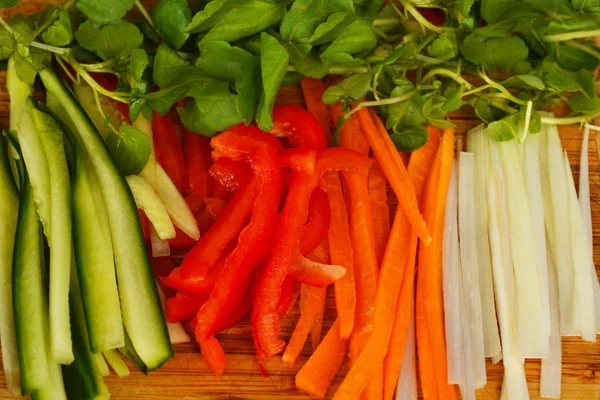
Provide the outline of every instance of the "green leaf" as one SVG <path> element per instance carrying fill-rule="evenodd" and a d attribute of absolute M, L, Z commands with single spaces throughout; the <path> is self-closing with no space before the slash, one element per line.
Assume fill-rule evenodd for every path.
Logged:
<path fill-rule="evenodd" d="M 507 88 L 515 88 L 529 90 L 538 90 L 542 91 L 546 89 L 543 81 L 539 77 L 532 75 L 516 75 L 509 78 L 501 84 Z"/>
<path fill-rule="evenodd" d="M 493 23 L 497 21 L 501 15 L 503 11 L 510 9 L 517 0 L 481 0 L 481 4 L 480 11 L 482 17 L 489 23 Z"/>
<path fill-rule="evenodd" d="M 455 125 L 449 121 L 446 120 L 446 112 L 443 107 L 447 100 L 444 96 L 431 96 L 427 99 L 423 105 L 422 111 L 423 115 L 427 120 L 429 124 L 442 129 L 455 127 Z"/>
<path fill-rule="evenodd" d="M 5 29 L 0 29 L 0 60 L 8 59 L 13 52 L 15 45 L 15 41 L 12 35 Z"/>
<path fill-rule="evenodd" d="M 144 38 L 142 34 L 134 24 L 126 21 L 120 21 L 114 24 L 106 25 L 99 27 L 93 24 L 89 20 L 80 25 L 75 35 L 78 42 L 85 49 L 95 52 L 98 56 L 104 60 L 115 59 L 124 59 L 130 56 L 133 50 L 141 46 Z"/>
<path fill-rule="evenodd" d="M 426 97 L 421 95 L 417 95 L 405 101 L 393 104 L 389 106 L 389 112 L 394 118 L 394 123 L 403 126 L 416 126 L 426 124 L 427 119 L 423 114 L 423 107 L 426 101 Z M 393 90 L 392 95 L 396 95 Z"/>
<path fill-rule="evenodd" d="M 298 72 L 294 71 L 286 71 L 286 73 L 283 78 L 280 87 L 284 87 L 292 85 L 297 84 L 302 80 L 303 76 L 303 75 Z"/>
<path fill-rule="evenodd" d="M 326 1 L 320 0 L 295 0 L 283 19 L 280 28 L 281 39 L 286 42 L 304 38 L 308 38 L 314 33 L 315 27 L 327 17 L 325 6 Z"/>
<path fill-rule="evenodd" d="M 185 31 L 192 19 L 188 0 L 161 0 L 152 11 L 152 19 L 156 28 L 161 32 L 165 42 L 175 49 L 179 49 L 185 43 L 189 36 L 189 33 Z"/>
<path fill-rule="evenodd" d="M 444 33 L 437 37 L 427 48 L 428 52 L 431 57 L 438 58 L 444 60 L 449 60 L 454 58 L 458 55 L 459 51 L 456 35 L 453 33 Z"/>
<path fill-rule="evenodd" d="M 586 69 L 592 71 L 598 67 L 600 61 L 596 57 L 580 49 L 559 43 L 557 43 L 557 48 L 555 56 L 557 62 L 561 67 L 571 71 L 578 71 L 582 69 Z M 593 43 L 591 43 L 591 50 L 597 51 Z"/>
<path fill-rule="evenodd" d="M 341 101 L 350 103 L 362 100 L 371 90 L 371 75 L 368 73 L 360 73 L 351 75 L 345 79 L 338 85 L 334 85 L 327 88 L 323 95 L 323 102 L 329 105 L 335 104 Z"/>
<path fill-rule="evenodd" d="M 476 0 L 458 0 L 458 4 L 457 5 L 458 9 L 464 17 L 469 16 L 471 8 Z"/>
<path fill-rule="evenodd" d="M 135 0 L 77 0 L 76 3 L 77 8 L 94 24 L 105 24 L 114 22 L 124 17 L 128 11 L 132 8 L 135 3 Z"/>
<path fill-rule="evenodd" d="M 235 83 L 235 89 L 238 94 L 236 98 L 236 107 L 238 113 L 243 119 L 247 126 L 254 120 L 261 95 L 262 89 L 262 82 L 260 64 L 260 57 L 254 56 L 246 60 L 240 71 Z"/>
<path fill-rule="evenodd" d="M 337 64 L 336 60 L 334 56 L 339 53 L 343 54 L 352 55 L 371 50 L 377 45 L 377 39 L 371 28 L 371 25 L 365 20 L 356 20 L 339 36 L 329 45 L 321 55 L 322 60 L 327 64 Z"/>
<path fill-rule="evenodd" d="M 205 8 L 195 14 L 191 22 L 186 29 L 187 32 L 196 33 L 207 31 L 213 27 L 221 18 L 234 8 L 237 8 L 244 4 L 248 3 L 251 0 L 213 0 L 206 3 Z"/>
<path fill-rule="evenodd" d="M 140 48 L 136 48 L 131 54 L 130 59 L 130 70 L 131 74 L 136 81 L 141 81 L 144 72 L 147 67 L 149 62 L 148 57 L 146 51 Z"/>
<path fill-rule="evenodd" d="M 563 69 L 554 62 L 547 58 L 542 63 L 540 74 L 541 77 L 547 86 L 559 92 L 576 92 L 581 90 L 590 99 L 595 95 L 595 87 L 594 76 L 592 72 L 584 69 L 574 72 Z"/>
<path fill-rule="evenodd" d="M 213 26 L 200 42 L 201 49 L 206 42 L 217 40 L 222 40 L 228 42 L 236 41 L 263 31 L 276 24 L 282 19 L 285 11 L 283 4 L 273 4 L 256 0 L 237 8 L 235 8 L 230 11 Z"/>
<path fill-rule="evenodd" d="M 398 133 L 391 134 L 390 137 L 399 151 L 404 152 L 410 152 L 419 149 L 428 141 L 429 133 L 423 126 L 417 126 L 413 127 L 405 127 L 399 128 L 400 132 Z"/>
<path fill-rule="evenodd" d="M 277 92 L 285 75 L 289 62 L 289 55 L 283 46 L 279 43 L 277 39 L 264 32 L 261 35 L 261 69 L 263 89 L 263 94 L 259 103 L 257 119 L 258 119 L 258 126 L 263 130 L 269 132 L 272 128 L 272 112 Z"/>
<path fill-rule="evenodd" d="M 65 9 L 60 5 L 58 6 L 49 6 L 44 13 L 48 12 L 53 16 L 58 16 L 58 19 L 46 30 L 42 34 L 44 42 L 54 46 L 65 46 L 71 43 L 73 39 L 73 35 L 70 17 Z"/>
<path fill-rule="evenodd" d="M 224 41 L 213 41 L 205 43 L 200 56 L 195 64 L 207 73 L 217 79 L 234 82 L 240 73 L 242 67 L 253 55 L 240 47 L 233 47 L 228 43 Z"/>
<path fill-rule="evenodd" d="M 19 4 L 20 0 L 0 0 L 0 8 L 11 8 Z"/>
<path fill-rule="evenodd" d="M 495 121 L 500 117 L 499 113 L 496 109 L 491 107 L 486 101 L 476 97 L 472 99 L 469 103 L 473 108 L 478 118 L 487 124 L 489 124 Z"/>
<path fill-rule="evenodd" d="M 308 77 L 320 79 L 324 77 L 328 74 L 328 68 L 323 63 L 315 51 L 311 51 L 312 46 L 304 44 L 295 45 L 294 43 L 288 43 L 287 48 L 290 58 L 290 62 L 298 72 Z"/>
<path fill-rule="evenodd" d="M 154 110 L 161 114 L 167 113 L 175 103 L 184 98 L 192 91 L 197 91 L 202 87 L 212 83 L 216 80 L 209 76 L 199 68 L 192 66 L 179 67 L 172 76 L 171 81 L 168 81 L 160 91 L 150 93 L 144 97 L 147 99 L 147 105 Z"/>
<path fill-rule="evenodd" d="M 154 59 L 153 72 L 153 80 L 161 88 L 165 87 L 173 78 L 178 72 L 180 67 L 188 65 L 188 62 L 181 58 L 176 51 L 172 49 L 165 43 L 161 43 L 158 48 Z"/>
<path fill-rule="evenodd" d="M 512 140 L 513 138 L 517 138 L 518 132 L 518 123 L 519 113 L 515 113 L 508 116 L 498 121 L 495 121 L 489 124 L 487 128 L 487 134 L 493 139 L 500 142 L 505 141 Z"/>
<path fill-rule="evenodd" d="M 125 175 L 136 174 L 140 173 L 145 166 L 150 156 L 152 149 L 152 140 L 146 133 L 130 125 L 124 124 L 120 126 L 120 135 L 112 133 L 107 137 L 107 146 L 122 173 Z"/>
<path fill-rule="evenodd" d="M 185 107 L 177 109 L 183 124 L 187 129 L 200 134 L 211 136 L 243 121 L 243 118 L 238 114 L 236 106 L 236 96 L 229 91 L 229 85 L 225 82 L 213 81 L 204 86 L 200 86 L 192 90 L 190 96 L 193 98 L 188 100 Z"/>
<path fill-rule="evenodd" d="M 478 35 L 476 30 L 466 38 L 460 48 L 461 52 L 466 59 L 474 64 L 483 66 L 487 69 L 509 72 L 515 69 L 518 64 L 527 59 L 529 50 L 523 40 L 516 36 L 508 36 L 500 38 L 485 39 Z"/>
<path fill-rule="evenodd" d="M 596 15 L 600 14 L 600 0 L 572 0 L 572 5 L 576 11 L 581 11 Z"/>
<path fill-rule="evenodd" d="M 581 93 L 578 93 L 569 98 L 568 103 L 569 107 L 575 112 L 582 113 L 588 113 L 595 112 L 600 110 L 600 100 L 596 94 L 591 99 Z"/>
<path fill-rule="evenodd" d="M 459 109 L 463 106 L 464 102 L 462 101 L 462 97 L 465 88 L 463 84 L 462 86 L 457 86 L 450 89 L 445 92 L 446 100 L 442 106 L 442 110 L 446 112 L 451 112 L 455 111 Z"/>
<path fill-rule="evenodd" d="M 339 12 L 331 14 L 326 21 L 317 26 L 312 36 L 306 40 L 298 39 L 298 42 L 303 43 L 308 43 L 314 45 L 321 45 L 332 41 L 341 34 L 349 25 L 355 21 L 355 16 L 353 13 L 345 12 Z"/>

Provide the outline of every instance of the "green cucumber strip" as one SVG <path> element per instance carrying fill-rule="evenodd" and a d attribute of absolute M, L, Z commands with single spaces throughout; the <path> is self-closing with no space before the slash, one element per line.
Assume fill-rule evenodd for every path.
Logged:
<path fill-rule="evenodd" d="M 160 164 L 157 164 L 156 168 L 157 176 L 157 189 L 158 195 L 170 216 L 174 224 L 190 237 L 197 241 L 200 237 L 200 233 L 198 227 L 197 222 L 185 200 L 171 180 Z"/>
<path fill-rule="evenodd" d="M 97 355 L 93 353 L 90 348 L 85 319 L 85 313 L 82 300 L 81 291 L 76 273 L 71 272 L 71 290 L 70 294 L 71 316 L 71 321 L 73 340 L 73 347 L 75 355 L 75 360 L 70 366 L 63 366 L 63 373 L 67 394 L 70 399 L 93 400 L 108 399 L 110 396 L 97 361 Z M 97 354 L 104 361 L 101 354 Z"/>
<path fill-rule="evenodd" d="M 13 292 L 15 327 L 20 368 L 21 372 L 21 390 L 24 395 L 51 389 L 51 383 L 47 350 L 47 311 L 44 296 L 42 234 L 34 201 L 33 189 L 29 181 L 25 180 L 22 184 L 18 219 L 15 239 L 13 259 Z"/>
<path fill-rule="evenodd" d="M 94 353 L 94 358 L 101 374 L 104 378 L 104 376 L 108 376 L 110 375 L 110 371 L 102 353 Z"/>
<path fill-rule="evenodd" d="M 74 152 L 73 185 L 72 198 L 74 231 L 77 233 L 74 238 L 74 245 L 79 282 L 81 287 L 91 348 L 95 354 L 124 346 L 124 334 L 120 302 L 108 221 L 105 208 L 97 206 L 101 199 L 101 193 L 97 193 L 98 189 L 94 181 L 95 177 L 91 175 L 92 169 L 80 150 L 75 146 Z"/>
<path fill-rule="evenodd" d="M 0 197 L 0 345 L 2 349 L 2 358 L 8 391 L 14 396 L 21 396 L 20 381 L 20 373 L 14 322 L 12 287 L 12 266 L 13 250 L 19 205 L 18 193 L 9 164 L 8 155 L 8 149 L 4 138 L 0 135 L 0 193 L 3 193 Z"/>
<path fill-rule="evenodd" d="M 126 331 L 125 334 L 125 346 L 119 349 L 119 352 L 129 360 L 139 370 L 145 374 L 149 373 L 148 372 L 148 368 L 141 359 L 135 350 Z"/>
<path fill-rule="evenodd" d="M 48 240 L 50 252 L 49 306 L 51 349 L 52 357 L 55 362 L 68 365 L 74 360 L 72 345 L 69 312 L 69 298 L 70 276 L 72 249 L 72 232 L 71 189 L 69 174 L 64 145 L 63 131 L 53 117 L 32 107 L 28 103 L 29 111 L 33 118 L 37 133 L 41 139 L 46 159 L 49 167 L 51 212 L 50 217 L 50 233 Z"/>
<path fill-rule="evenodd" d="M 25 107 L 26 101 L 33 93 L 33 86 L 21 81 L 18 77 L 16 71 L 14 56 L 11 56 L 8 61 L 6 81 L 6 86 L 10 99 L 9 107 L 10 115 L 9 129 L 12 131 L 18 131 L 17 124 L 19 123 L 20 117 Z"/>
<path fill-rule="evenodd" d="M 110 227 L 124 324 L 136 351 L 150 370 L 158 368 L 173 355 L 166 324 L 146 251 L 144 240 L 135 203 L 125 180 L 121 175 L 102 138 L 84 111 L 53 69 L 49 67 L 39 73 L 46 89 L 54 94 L 64 106 L 77 129 L 74 133 L 79 137 L 90 158 L 91 164 L 96 172 L 106 206 Z"/>
<path fill-rule="evenodd" d="M 117 350 L 110 350 L 102 353 L 104 357 L 112 369 L 114 370 L 118 377 L 125 377 L 130 375 L 130 371 L 127 365 L 123 360 Z"/>
<path fill-rule="evenodd" d="M 84 110 L 97 130 L 101 135 L 104 140 L 113 132 L 107 124 L 106 119 L 102 114 L 98 108 L 93 89 L 86 83 L 82 83 L 73 85 L 74 92 L 78 102 Z M 117 118 L 116 109 L 105 95 L 98 94 L 98 104 L 102 107 L 102 111 L 107 118 L 110 116 L 109 122 L 118 129 L 123 121 Z"/>
<path fill-rule="evenodd" d="M 150 185 L 145 179 L 137 175 L 128 175 L 126 179 L 135 200 L 137 207 L 143 210 L 154 228 L 159 238 L 164 240 L 176 237 L 176 231 L 166 210 L 164 205 L 156 193 Z"/>

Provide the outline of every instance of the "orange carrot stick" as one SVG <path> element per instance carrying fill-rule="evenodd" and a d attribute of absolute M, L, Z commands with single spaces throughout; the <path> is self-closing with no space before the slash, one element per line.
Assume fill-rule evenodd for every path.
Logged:
<path fill-rule="evenodd" d="M 327 105 L 322 100 L 322 96 L 326 89 L 326 87 L 322 80 L 312 78 L 304 77 L 300 82 L 307 108 L 319 121 L 325 133 L 328 145 L 331 141 L 332 118 Z"/>
<path fill-rule="evenodd" d="M 420 360 L 419 365 L 424 397 L 426 399 L 455 399 L 456 395 L 453 387 L 447 383 L 447 371 L 446 352 L 444 334 L 444 321 L 442 291 L 442 246 L 445 205 L 454 155 L 454 130 L 445 130 L 438 155 L 439 164 L 434 167 L 425 199 L 424 210 L 425 217 L 432 227 L 433 241 L 432 246 L 421 250 L 419 256 L 419 271 L 417 285 L 417 333 L 417 342 Z M 423 350 L 425 357 L 420 357 Z M 432 191 L 436 196 L 431 196 Z"/>
<path fill-rule="evenodd" d="M 386 356 L 384 362 L 384 400 L 392 400 L 393 398 L 399 376 L 408 333 L 410 311 L 415 306 L 414 299 L 414 287 L 415 265 L 418 239 L 416 235 L 412 232 L 408 256 L 401 279 L 402 283 L 394 317 L 394 324 Z M 412 152 L 408 166 L 408 172 L 415 190 L 417 201 L 421 203 L 426 182 L 431 170 L 439 145 L 442 131 L 436 128 L 427 128 L 430 132 L 429 141 L 421 148 Z"/>
<path fill-rule="evenodd" d="M 364 133 L 358 118 L 350 118 L 345 121 L 339 133 L 339 138 L 338 143 L 339 147 L 345 147 L 356 151 L 364 155 L 368 155 L 370 148 L 369 142 Z M 330 106 L 331 115 L 336 126 L 339 118 L 344 116 L 345 114 L 342 109 L 341 103 L 337 103 L 336 105 Z"/>
<path fill-rule="evenodd" d="M 346 358 L 348 351 L 348 344 L 347 340 L 340 337 L 340 323 L 337 319 L 322 342 L 314 353 L 308 360 L 296 375 L 295 381 L 298 388 L 312 395 L 319 397 L 324 397 L 332 382 Z"/>
<path fill-rule="evenodd" d="M 369 180 L 369 193 L 371 200 L 371 208 L 373 219 L 373 224 L 375 241 L 378 264 L 381 265 L 390 233 L 390 212 L 388 203 L 387 188 L 387 180 L 378 163 L 374 163 L 370 171 Z"/>
<path fill-rule="evenodd" d="M 311 329 L 311 343 L 313 352 L 316 350 L 321 341 L 321 337 L 326 303 L 326 288 L 322 288 L 320 291 L 320 296 L 316 298 L 315 304 L 307 305 L 301 305 L 301 309 L 304 307 L 314 308 L 315 312 Z M 321 243 L 309 256 L 313 261 L 319 262 L 324 264 L 330 262 L 330 252 L 328 240 L 324 239 Z"/>
<path fill-rule="evenodd" d="M 356 292 L 353 267 L 354 263 L 352 246 L 345 200 L 343 196 L 341 182 L 337 172 L 329 172 L 326 177 L 326 189 L 330 204 L 331 214 L 330 225 L 328 233 L 328 238 L 330 246 L 330 257 L 333 264 L 340 265 L 346 268 L 346 274 L 334 283 L 336 306 L 340 329 L 340 336 L 345 339 L 349 337 L 353 329 L 354 325 L 356 302 Z"/>
<path fill-rule="evenodd" d="M 373 118 L 367 109 L 363 108 L 357 112 L 359 118 L 364 132 L 373 150 L 375 156 L 391 185 L 398 199 L 399 205 L 407 216 L 414 230 L 427 247 L 431 242 L 431 236 L 428 227 L 420 213 L 414 190 L 410 182 L 410 179 L 396 148 L 382 123 L 378 117 Z"/>

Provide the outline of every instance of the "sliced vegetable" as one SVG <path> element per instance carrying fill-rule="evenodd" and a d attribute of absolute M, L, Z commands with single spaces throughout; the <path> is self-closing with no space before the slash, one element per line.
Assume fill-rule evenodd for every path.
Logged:
<path fill-rule="evenodd" d="M 102 353 L 104 357 L 110 366 L 115 372 L 119 377 L 124 377 L 129 376 L 130 372 L 128 367 L 123 360 L 120 355 L 116 350 L 109 350 Z"/>
<path fill-rule="evenodd" d="M 181 195 L 186 193 L 188 185 L 183 151 L 172 122 L 170 114 L 166 114 L 163 116 L 154 111 L 152 118 L 152 125 L 154 148 L 157 162 L 162 166 Z"/>
<path fill-rule="evenodd" d="M 156 233 L 160 239 L 165 240 L 176 237 L 175 229 L 167 212 L 164 205 L 161 201 L 156 193 L 148 183 L 141 176 L 135 175 L 128 175 L 126 179 L 135 201 L 138 208 L 142 209 L 152 225 Z"/>

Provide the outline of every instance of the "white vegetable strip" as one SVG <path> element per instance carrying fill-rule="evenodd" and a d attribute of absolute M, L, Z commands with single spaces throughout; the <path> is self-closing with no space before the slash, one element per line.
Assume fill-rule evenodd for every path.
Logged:
<path fill-rule="evenodd" d="M 163 240 L 159 238 L 154 228 L 151 225 L 150 230 L 151 243 L 152 251 L 152 256 L 156 258 L 170 256 L 171 253 L 169 243 L 167 240 Z"/>
<path fill-rule="evenodd" d="M 548 265 L 546 257 L 546 237 L 544 219 L 544 210 L 542 188 L 540 170 L 540 135 L 531 135 L 528 139 L 526 143 L 518 146 L 525 148 L 524 157 L 524 171 L 528 202 L 531 221 L 532 233 L 535 246 L 535 256 L 542 303 L 543 319 L 546 331 L 550 333 L 550 301 L 548 283 Z"/>
<path fill-rule="evenodd" d="M 543 304 L 536 260 L 535 245 L 532 235 L 532 226 L 527 196 L 527 191 L 523 175 L 520 151 L 517 141 L 509 141 L 496 144 L 499 150 L 503 173 L 506 181 L 511 183 L 506 185 L 506 193 L 509 223 L 508 225 L 511 242 L 513 269 L 515 276 L 517 303 L 518 336 L 521 356 L 527 358 L 534 358 L 547 357 L 549 350 L 549 327 L 543 314 Z"/>
<path fill-rule="evenodd" d="M 185 331 L 181 323 L 179 322 L 174 323 L 170 322 L 167 322 L 167 326 L 171 344 L 178 344 L 190 342 L 190 338 Z M 159 295 L 164 314 L 166 314 L 166 299 L 163 291 L 160 285 L 156 281 L 157 288 Z"/>
<path fill-rule="evenodd" d="M 482 315 L 477 262 L 476 235 L 473 216 L 474 201 L 473 187 L 474 183 L 473 170 L 473 153 L 460 153 L 458 172 L 459 176 L 458 191 L 458 224 L 460 244 L 461 269 L 464 288 L 464 297 L 468 306 L 467 315 L 471 338 L 471 347 L 474 383 L 476 388 L 483 388 L 487 381 L 483 337 Z"/>
<path fill-rule="evenodd" d="M 572 307 L 572 312 L 574 316 L 576 325 L 580 331 L 582 339 L 593 342 L 596 342 L 596 330 L 594 289 L 593 282 L 590 275 L 590 266 L 593 262 L 592 254 L 588 250 L 585 229 L 577 196 L 573 177 L 568 157 L 565 150 L 564 155 L 564 166 L 567 179 L 567 187 L 569 199 L 569 209 L 568 209 L 572 256 L 574 271 L 574 296 Z"/>
<path fill-rule="evenodd" d="M 142 176 L 156 191 L 157 185 L 157 163 L 155 153 L 154 145 L 153 144 L 149 158 L 144 168 L 139 175 Z M 134 127 L 142 131 L 148 135 L 151 140 L 153 137 L 152 124 L 141 113 L 133 124 Z"/>
<path fill-rule="evenodd" d="M 579 200 L 587 241 L 588 251 L 592 256 L 593 261 L 593 242 L 590 198 L 589 177 L 589 165 L 588 154 L 590 126 L 586 125 L 583 138 L 580 159 L 579 192 Z M 594 291 L 596 325 L 597 333 L 600 333 L 600 285 L 594 263 L 590 263 L 590 269 Z"/>
<path fill-rule="evenodd" d="M 461 298 L 462 285 L 460 272 L 460 252 L 458 238 L 458 227 L 457 214 L 458 210 L 457 187 L 457 179 L 456 166 L 453 167 L 446 202 L 442 253 L 443 267 L 443 288 L 445 323 L 446 345 L 448 372 L 448 383 L 460 385 L 463 381 L 462 360 L 463 351 L 462 344 L 462 319 Z"/>
<path fill-rule="evenodd" d="M 118 377 L 125 377 L 130 375 L 130 371 L 127 365 L 123 360 L 117 350 L 110 350 L 102 352 L 104 357 L 113 370 L 114 370 Z"/>
<path fill-rule="evenodd" d="M 566 189 L 568 184 L 564 166 L 562 147 L 558 131 L 555 126 L 546 126 L 543 132 L 541 152 L 540 156 L 542 163 L 543 184 L 547 186 L 544 190 L 545 201 L 549 201 L 552 207 L 545 207 L 545 215 L 548 237 L 554 259 L 557 273 L 559 292 L 559 307 L 561 322 L 560 326 L 561 336 L 573 336 L 580 335 L 580 331 L 573 325 L 573 316 L 572 311 L 574 277 L 571 250 L 571 237 L 563 231 L 569 227 L 569 203 Z"/>
<path fill-rule="evenodd" d="M 502 389 L 502 399 L 529 399 L 529 396 L 523 362 L 519 351 L 516 320 L 516 315 L 513 300 L 516 294 L 513 282 L 515 277 L 512 264 L 510 236 L 508 226 L 508 214 L 504 179 L 496 143 L 490 150 L 490 171 L 487 189 L 487 199 L 489 208 L 489 232 L 497 309 L 503 347 L 503 361 L 505 372 Z M 487 140 L 489 144 L 492 140 Z"/>
<path fill-rule="evenodd" d="M 107 364 L 102 353 L 95 353 L 94 356 L 95 361 L 96 359 L 96 365 L 97 363 L 101 376 L 106 376 L 110 375 L 110 372 Z"/>
<path fill-rule="evenodd" d="M 157 191 L 159 196 L 171 218 L 174 224 L 190 237 L 195 240 L 200 239 L 200 234 L 195 217 L 190 210 L 186 202 L 160 164 L 157 164 L 156 168 L 157 172 Z"/>
<path fill-rule="evenodd" d="M 549 285 L 550 307 L 551 326 L 550 347 L 550 351 L 549 356 L 541 361 L 540 384 L 540 396 L 546 398 L 560 398 L 561 390 L 562 366 L 562 354 L 559 311 L 558 296 L 558 286 L 557 277 L 552 254 L 549 247 L 547 247 L 547 269 Z"/>
<path fill-rule="evenodd" d="M 131 190 L 137 207 L 143 210 L 154 228 L 159 238 L 163 240 L 175 238 L 176 234 L 175 229 L 167 212 L 163 204 L 156 193 L 145 179 L 137 175 L 130 175 L 125 178 Z"/>
<path fill-rule="evenodd" d="M 473 211 L 475 218 L 475 225 L 479 280 L 481 299 L 485 357 L 492 357 L 492 362 L 497 363 L 502 359 L 502 353 L 495 307 L 492 272 L 488 233 L 488 212 L 486 199 L 485 187 L 488 177 L 489 161 L 489 151 L 482 124 L 467 133 L 467 151 L 474 153 L 474 183 L 475 207 Z"/>
<path fill-rule="evenodd" d="M 411 309 L 406 344 L 403 356 L 399 378 L 397 385 L 396 396 L 396 400 L 418 400 L 416 363 L 415 318 L 415 313 L 414 300 Z"/>

